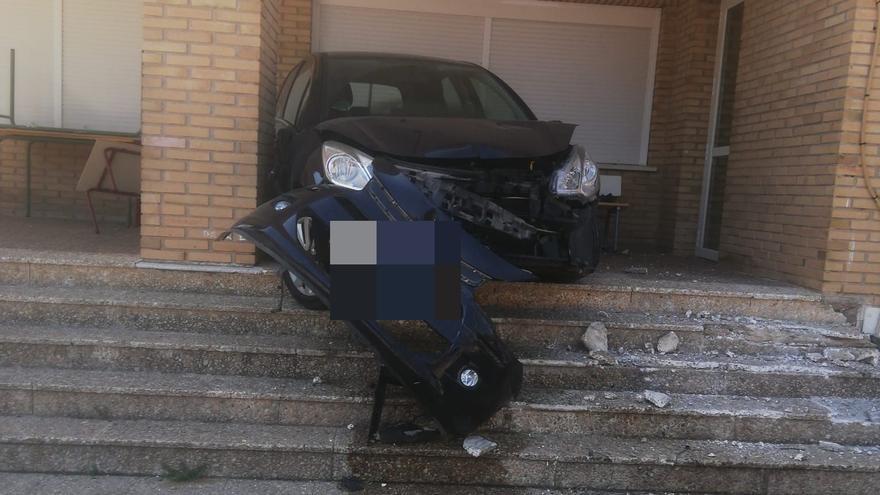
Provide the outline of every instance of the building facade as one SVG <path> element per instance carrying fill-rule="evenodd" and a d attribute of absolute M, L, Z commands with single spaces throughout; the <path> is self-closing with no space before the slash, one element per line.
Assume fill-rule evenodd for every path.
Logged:
<path fill-rule="evenodd" d="M 860 155 L 864 150 L 869 177 L 879 180 L 880 103 L 869 104 L 864 147 L 860 137 L 866 90 L 878 86 L 876 79 L 867 85 L 877 12 L 871 0 L 602 0 L 579 2 L 529 2 L 412 0 L 122 0 L 137 7 L 130 22 L 140 23 L 141 71 L 137 98 L 143 147 L 141 255 L 145 260 L 249 265 L 258 259 L 252 244 L 215 240 L 217 234 L 265 199 L 262 177 L 272 155 L 277 89 L 290 69 L 312 51 L 356 49 L 411 52 L 470 60 L 488 67 L 510 83 L 542 117 L 576 121 L 605 178 L 620 177 L 622 200 L 629 204 L 622 217 L 622 245 L 628 249 L 732 259 L 750 272 L 788 281 L 828 293 L 862 296 L 869 304 L 880 304 L 880 211 L 865 186 Z M 71 178 L 63 162 L 84 151 L 66 144 L 37 145 L 36 215 L 79 216 L 82 208 L 63 201 Z M 20 214 L 23 144 L 7 140 L 0 145 L 0 214 Z M 59 19 L 67 26 L 67 11 L 103 0 L 64 0 Z M 66 93 L 66 74 L 58 98 L 75 102 L 75 92 Z M 64 34 L 62 49 L 78 38 Z M 69 114 L 62 101 L 62 121 Z"/>

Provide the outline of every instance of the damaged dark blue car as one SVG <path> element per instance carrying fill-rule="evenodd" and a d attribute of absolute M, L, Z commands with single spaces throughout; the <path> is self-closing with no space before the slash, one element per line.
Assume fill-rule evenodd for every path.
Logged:
<path fill-rule="evenodd" d="M 458 221 L 463 229 L 461 252 L 461 319 L 425 321 L 444 342 L 443 349 L 429 352 L 411 350 L 377 321 L 349 320 L 348 324 L 372 346 L 382 366 L 371 431 L 376 429 L 387 380 L 408 388 L 447 434 L 467 435 L 520 392 L 523 367 L 496 335 L 491 321 L 474 300 L 474 289 L 488 280 L 525 281 L 537 279 L 572 280 L 591 272 L 598 262 L 599 244 L 596 212 L 599 172 L 582 147 L 569 144 L 574 125 L 538 121 L 522 100 L 500 79 L 476 65 L 410 56 L 340 53 L 313 55 L 293 70 L 282 88 L 277 121 L 277 163 L 270 178 L 280 194 L 240 221 L 230 230 L 253 242 L 282 266 L 284 280 L 295 299 L 303 306 L 316 309 L 328 306 L 330 299 L 330 222 L 344 220 L 412 221 Z"/>

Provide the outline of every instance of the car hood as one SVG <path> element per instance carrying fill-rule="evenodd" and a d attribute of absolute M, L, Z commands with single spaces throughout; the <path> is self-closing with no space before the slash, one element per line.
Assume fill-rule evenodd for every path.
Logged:
<path fill-rule="evenodd" d="M 404 159 L 502 159 L 543 157 L 560 153 L 568 148 L 575 125 L 558 122 L 530 121 L 498 121 L 482 119 L 453 118 L 369 117 L 346 117 L 323 122 L 315 128 L 323 137 L 341 139 L 372 153 L 385 154 Z"/>

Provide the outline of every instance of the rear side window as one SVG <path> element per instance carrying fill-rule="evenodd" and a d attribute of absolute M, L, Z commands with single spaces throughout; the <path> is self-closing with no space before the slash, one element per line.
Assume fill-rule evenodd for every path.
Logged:
<path fill-rule="evenodd" d="M 303 100 L 306 96 L 311 83 L 312 73 L 312 63 L 306 63 L 297 75 L 292 84 L 290 90 L 285 107 L 282 118 L 290 124 L 296 124 L 302 105 Z"/>

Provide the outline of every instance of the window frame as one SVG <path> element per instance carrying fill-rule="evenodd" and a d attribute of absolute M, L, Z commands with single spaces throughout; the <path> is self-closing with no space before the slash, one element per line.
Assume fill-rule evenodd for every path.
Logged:
<path fill-rule="evenodd" d="M 296 75 L 289 77 L 289 81 L 285 80 L 285 85 L 290 85 L 283 89 L 282 99 L 278 100 L 284 103 L 280 113 L 276 115 L 276 121 L 297 129 L 301 127 L 300 124 L 304 111 L 305 102 L 309 99 L 311 89 L 315 81 L 316 76 L 314 56 L 311 56 L 298 64 L 291 72 L 296 71 Z M 311 71 L 308 75 L 309 79 L 298 102 L 293 123 L 286 118 L 287 111 L 290 104 L 290 99 L 293 88 L 299 77 L 304 76 L 306 71 Z"/>

